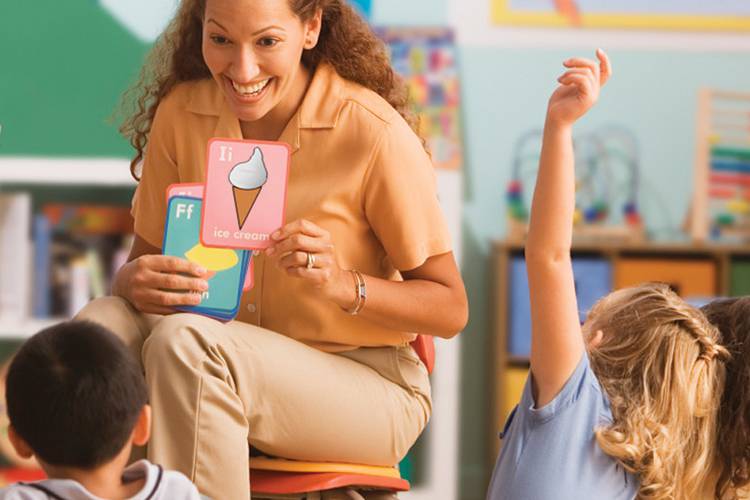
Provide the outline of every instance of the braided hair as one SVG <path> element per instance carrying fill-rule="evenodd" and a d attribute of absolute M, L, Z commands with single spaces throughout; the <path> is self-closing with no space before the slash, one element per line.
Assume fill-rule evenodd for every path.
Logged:
<path fill-rule="evenodd" d="M 715 426 L 728 351 L 720 345 L 718 332 L 699 310 L 687 304 L 664 284 L 651 283 L 617 291 L 604 298 L 591 310 L 585 331 L 603 330 L 602 341 L 590 349 L 591 366 L 610 400 L 613 417 L 613 424 L 596 430 L 596 439 L 603 451 L 617 460 L 626 470 L 640 477 L 639 499 L 690 499 L 699 497 L 713 465 L 716 449 Z"/>

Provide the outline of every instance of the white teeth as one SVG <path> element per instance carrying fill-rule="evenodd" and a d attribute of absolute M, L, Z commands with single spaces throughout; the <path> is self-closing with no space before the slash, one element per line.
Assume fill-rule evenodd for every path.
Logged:
<path fill-rule="evenodd" d="M 232 80 L 232 85 L 235 90 L 240 94 L 245 95 L 250 95 L 257 94 L 264 89 L 270 80 L 269 78 L 255 84 L 249 85 L 242 85 L 238 84 Z"/>

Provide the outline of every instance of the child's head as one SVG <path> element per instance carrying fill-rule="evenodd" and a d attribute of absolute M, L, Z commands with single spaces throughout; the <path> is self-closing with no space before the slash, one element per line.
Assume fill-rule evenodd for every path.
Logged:
<path fill-rule="evenodd" d="M 16 449 L 23 455 L 34 454 L 42 463 L 54 466 L 90 469 L 109 462 L 128 448 L 138 427 L 137 444 L 144 444 L 148 437 L 147 389 L 140 368 L 122 342 L 104 327 L 90 322 L 71 321 L 59 324 L 37 333 L 23 345 L 12 361 L 7 374 L 6 391 L 7 409 L 10 421 L 10 436 Z"/>
<path fill-rule="evenodd" d="M 726 367 L 726 379 L 719 412 L 718 431 L 718 465 L 721 471 L 716 490 L 717 498 L 724 498 L 725 494 L 735 489 L 746 487 L 750 482 L 750 391 L 750 342 L 747 341 L 750 334 L 750 296 L 716 300 L 703 307 L 703 311 L 710 322 L 719 329 L 722 343 L 729 351 L 732 356 Z"/>
<path fill-rule="evenodd" d="M 610 399 L 614 423 L 597 431 L 597 441 L 605 452 L 617 459 L 627 468 L 641 477 L 641 495 L 648 498 L 685 498 L 700 489 L 714 461 L 716 420 L 727 352 L 719 343 L 719 334 L 700 311 L 684 302 L 664 284 L 646 284 L 641 286 L 619 290 L 602 299 L 591 311 L 583 329 L 588 339 L 595 337 L 595 342 L 587 342 L 592 368 Z"/>

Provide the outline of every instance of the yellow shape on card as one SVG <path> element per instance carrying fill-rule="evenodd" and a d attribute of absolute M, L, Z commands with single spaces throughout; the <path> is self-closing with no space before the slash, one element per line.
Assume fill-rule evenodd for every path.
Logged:
<path fill-rule="evenodd" d="M 234 250 L 221 248 L 208 248 L 199 243 L 185 253 L 186 259 L 203 267 L 209 271 L 217 272 L 232 268 L 238 264 L 239 258 Z"/>

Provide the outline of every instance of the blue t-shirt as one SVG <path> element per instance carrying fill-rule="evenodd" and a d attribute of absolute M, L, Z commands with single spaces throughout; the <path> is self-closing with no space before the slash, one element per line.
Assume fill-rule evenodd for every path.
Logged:
<path fill-rule="evenodd" d="M 530 375 L 527 380 L 521 400 L 508 418 L 501 436 L 503 443 L 488 491 L 488 500 L 550 500 L 572 500 L 593 499 L 632 500 L 640 487 L 636 477 L 626 472 L 615 460 L 604 453 L 596 442 L 594 430 L 612 423 L 610 403 L 589 365 L 588 356 L 584 354 L 576 369 L 557 396 L 543 408 L 535 408 Z"/>

